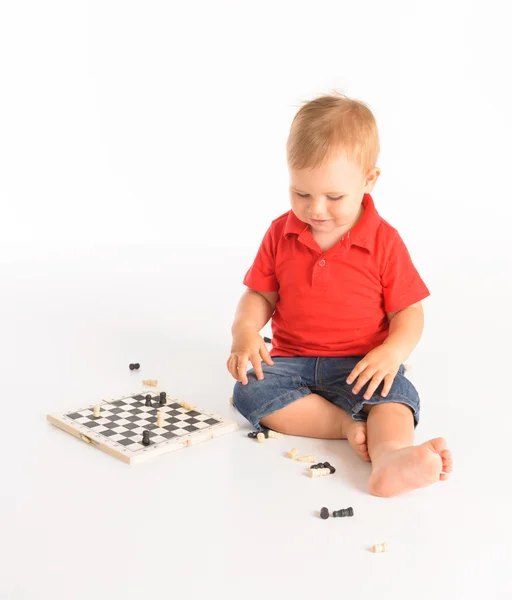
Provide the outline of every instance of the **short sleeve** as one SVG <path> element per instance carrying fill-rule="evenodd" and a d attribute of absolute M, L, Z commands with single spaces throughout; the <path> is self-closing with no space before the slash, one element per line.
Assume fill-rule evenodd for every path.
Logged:
<path fill-rule="evenodd" d="M 273 239 L 272 225 L 267 231 L 264 236 L 252 265 L 245 275 L 243 282 L 248 288 L 262 292 L 267 292 L 278 291 L 279 287 L 275 272 L 275 251 Z"/>
<path fill-rule="evenodd" d="M 405 244 L 396 230 L 388 241 L 388 246 L 381 276 L 384 300 L 384 311 L 393 312 L 401 310 L 428 297 L 430 293 L 415 267 Z"/>

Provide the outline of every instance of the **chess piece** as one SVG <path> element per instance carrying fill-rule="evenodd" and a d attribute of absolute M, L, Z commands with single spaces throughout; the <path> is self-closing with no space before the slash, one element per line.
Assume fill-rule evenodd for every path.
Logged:
<path fill-rule="evenodd" d="M 310 455 L 309 456 L 305 456 L 296 458 L 297 461 L 302 462 L 307 462 L 314 463 L 316 459 L 314 456 Z"/>
<path fill-rule="evenodd" d="M 149 432 L 148 430 L 144 430 L 143 433 L 142 439 L 142 443 L 144 446 L 148 446 L 150 445 Z"/>
<path fill-rule="evenodd" d="M 353 516 L 354 512 L 352 507 L 350 507 L 346 509 L 342 509 L 335 511 L 333 511 L 332 516 L 335 517 L 349 517 Z"/>
<path fill-rule="evenodd" d="M 373 551 L 374 553 L 385 552 L 387 551 L 387 544 L 385 543 L 381 544 L 375 544 L 373 547 Z"/>
<path fill-rule="evenodd" d="M 157 416 L 157 427 L 162 428 L 164 427 L 164 416 L 162 411 L 158 411 Z"/>
<path fill-rule="evenodd" d="M 166 396 L 166 392 L 162 391 L 160 394 L 159 402 L 160 406 L 162 406 L 166 405 L 167 401 Z"/>
<path fill-rule="evenodd" d="M 331 472 L 329 468 L 318 468 L 316 469 L 309 469 L 308 472 L 309 477 L 314 478 L 325 476 L 331 474 Z"/>
<path fill-rule="evenodd" d="M 323 507 L 320 512 L 320 516 L 322 519 L 326 519 L 329 517 L 329 513 L 328 508 L 324 507 Z M 334 517 L 334 512 L 333 515 Z"/>
<path fill-rule="evenodd" d="M 145 398 L 145 406 L 150 407 L 152 407 L 151 397 L 152 396 L 148 394 Z"/>
<path fill-rule="evenodd" d="M 99 418 L 100 416 L 100 405 L 94 405 L 93 410 L 93 414 L 94 418 Z"/>

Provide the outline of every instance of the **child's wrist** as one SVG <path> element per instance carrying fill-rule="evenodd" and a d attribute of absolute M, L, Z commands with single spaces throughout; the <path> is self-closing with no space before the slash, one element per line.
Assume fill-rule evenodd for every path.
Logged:
<path fill-rule="evenodd" d="M 385 346 L 395 353 L 400 364 L 402 364 L 408 357 L 410 353 L 407 348 L 406 348 L 401 345 L 395 340 L 388 338 L 383 342 L 384 347 Z"/>

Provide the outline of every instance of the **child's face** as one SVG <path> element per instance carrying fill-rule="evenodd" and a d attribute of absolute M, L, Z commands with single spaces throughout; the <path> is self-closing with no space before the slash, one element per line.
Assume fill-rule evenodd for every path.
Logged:
<path fill-rule="evenodd" d="M 290 170 L 290 192 L 291 206 L 294 213 L 299 219 L 310 225 L 312 231 L 319 233 L 333 233 L 342 229 L 348 231 L 359 217 L 364 194 L 371 192 L 380 173 L 378 168 L 372 169 L 366 176 L 359 165 L 347 159 L 344 154 L 340 154 L 314 169 Z"/>

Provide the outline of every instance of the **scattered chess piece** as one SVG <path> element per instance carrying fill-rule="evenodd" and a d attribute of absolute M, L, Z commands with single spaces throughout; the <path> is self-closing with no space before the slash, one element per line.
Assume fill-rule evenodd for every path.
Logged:
<path fill-rule="evenodd" d="M 94 418 L 99 418 L 100 416 L 100 405 L 98 404 L 93 406 L 93 414 Z"/>
<path fill-rule="evenodd" d="M 263 443 L 265 439 L 265 434 L 263 432 L 259 432 L 256 437 L 258 442 L 261 443 Z"/>
<path fill-rule="evenodd" d="M 309 477 L 314 478 L 316 478 L 324 476 L 331 474 L 331 472 L 329 468 L 322 468 L 312 469 L 310 468 L 308 473 Z"/>
<path fill-rule="evenodd" d="M 288 451 L 288 457 L 292 459 L 294 459 L 298 454 L 299 453 L 297 448 L 293 448 L 289 453 Z"/>
<path fill-rule="evenodd" d="M 353 516 L 354 512 L 352 507 L 350 507 L 346 509 L 342 509 L 335 511 L 333 511 L 332 516 L 335 517 L 349 517 Z"/>
<path fill-rule="evenodd" d="M 144 430 L 143 432 L 142 439 L 142 444 L 145 446 L 149 446 L 150 444 L 149 432 L 148 430 Z"/>
<path fill-rule="evenodd" d="M 314 456 L 310 455 L 311 456 L 305 456 L 296 458 L 297 461 L 302 462 L 307 462 L 314 463 L 316 459 Z"/>
<path fill-rule="evenodd" d="M 151 397 L 152 396 L 148 394 L 145 398 L 145 406 L 150 407 L 152 407 Z"/>
<path fill-rule="evenodd" d="M 330 470 L 330 474 L 333 474 L 336 470 L 330 463 L 326 462 L 322 463 L 318 463 L 310 466 L 310 469 L 328 469 Z"/>
<path fill-rule="evenodd" d="M 154 379 L 145 379 L 147 380 L 142 380 L 142 384 L 148 386 L 152 387 L 156 387 L 158 383 L 158 380 Z"/>
<path fill-rule="evenodd" d="M 184 409 L 191 411 L 195 409 L 195 406 L 185 401 L 181 401 L 180 404 Z"/>
<path fill-rule="evenodd" d="M 166 392 L 162 391 L 163 392 L 160 392 L 159 402 L 160 406 L 162 406 L 166 405 L 167 401 L 166 396 Z"/>
<path fill-rule="evenodd" d="M 283 434 L 276 432 L 272 430 L 268 430 L 268 437 L 277 439 L 278 438 L 282 438 L 283 436 Z"/>
<path fill-rule="evenodd" d="M 383 544 L 375 544 L 373 547 L 373 551 L 374 553 L 387 552 L 387 544 L 385 543 L 381 543 Z"/>
<path fill-rule="evenodd" d="M 138 370 L 140 368 L 140 364 L 138 363 L 130 363 L 129 367 L 131 371 L 132 370 Z"/>
<path fill-rule="evenodd" d="M 326 519 L 329 518 L 329 513 L 328 508 L 324 507 L 323 507 L 320 512 L 320 516 L 322 519 Z"/>

